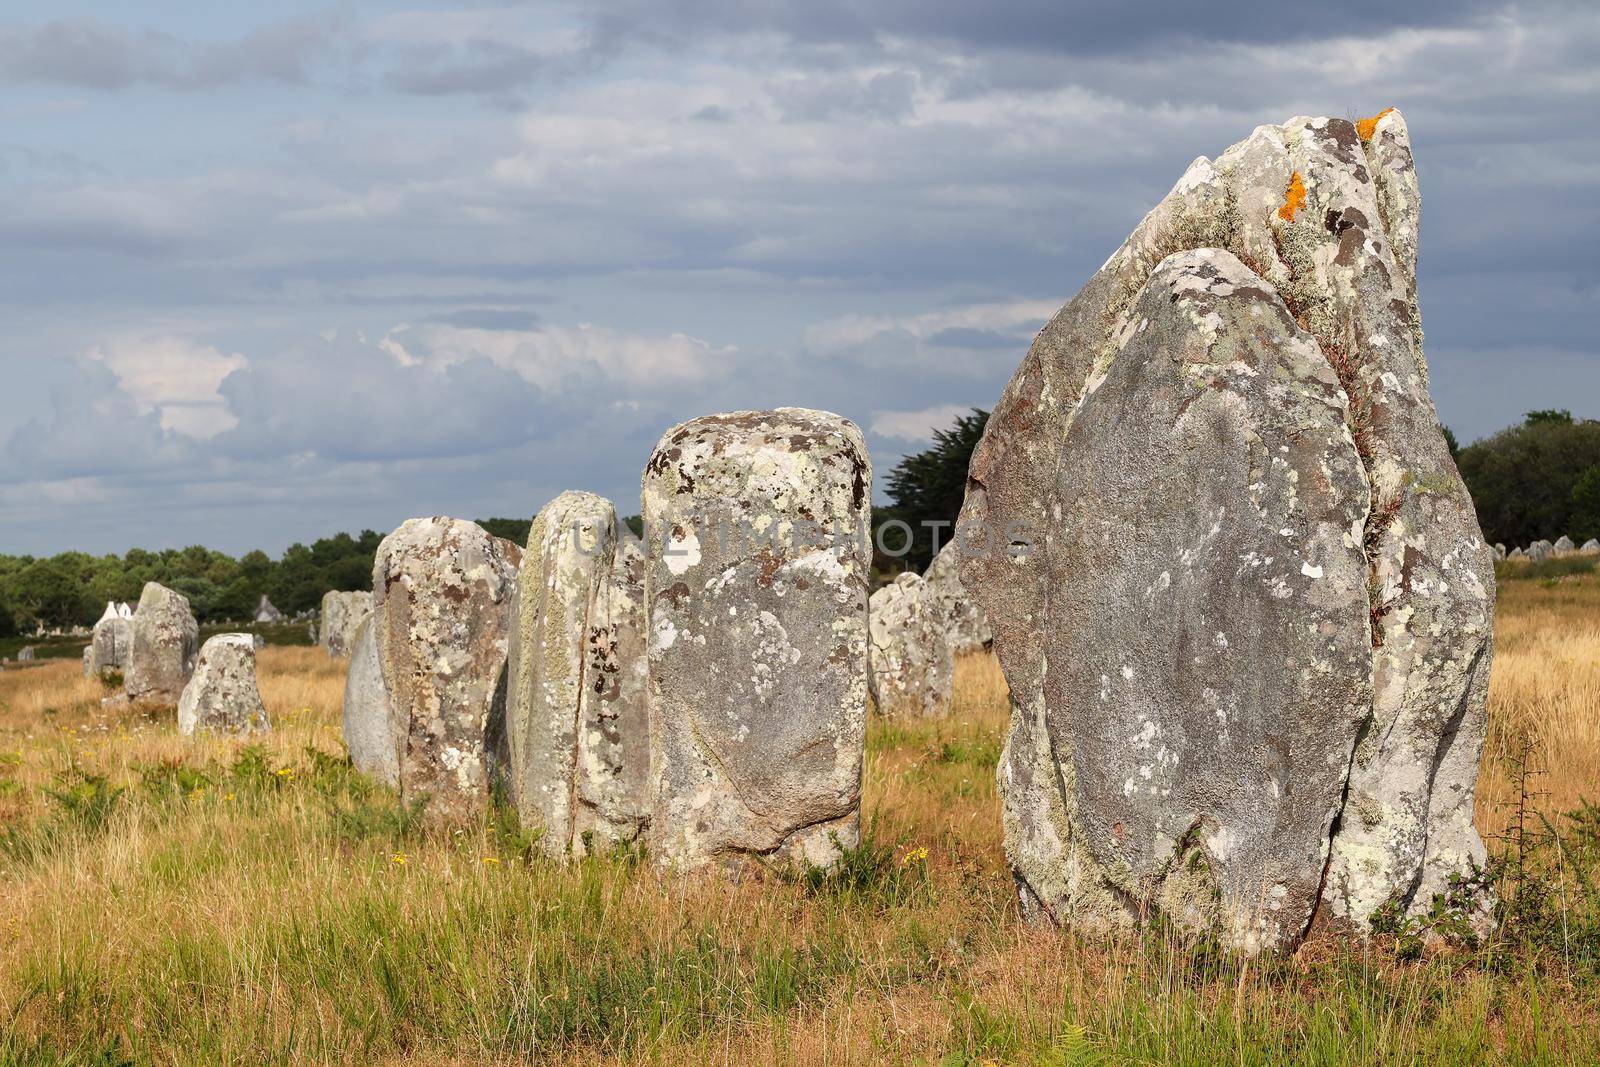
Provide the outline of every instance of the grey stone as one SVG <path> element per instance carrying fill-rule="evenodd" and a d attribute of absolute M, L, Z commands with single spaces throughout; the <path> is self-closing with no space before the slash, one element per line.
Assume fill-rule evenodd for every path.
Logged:
<path fill-rule="evenodd" d="M 346 656 L 350 654 L 357 631 L 372 610 L 373 594 L 365 591 L 331 591 L 325 594 L 322 601 L 318 642 L 333 657 Z"/>
<path fill-rule="evenodd" d="M 155 582 L 149 582 L 144 586 L 137 609 L 130 620 L 131 637 L 123 668 L 126 697 L 134 703 L 152 707 L 172 707 L 176 704 L 194 671 L 198 648 L 198 627 L 185 597 Z"/>
<path fill-rule="evenodd" d="M 1527 557 L 1534 562 L 1542 562 L 1548 559 L 1552 553 L 1553 546 L 1550 542 L 1541 540 L 1530 545 L 1527 551 Z"/>
<path fill-rule="evenodd" d="M 255 622 L 271 624 L 281 622 L 283 618 L 281 611 L 273 605 L 267 595 L 263 594 L 260 599 L 254 616 Z"/>
<path fill-rule="evenodd" d="M 1494 550 L 1495 555 L 1498 560 L 1503 560 L 1507 558 L 1507 547 L 1502 543 L 1495 543 Z"/>
<path fill-rule="evenodd" d="M 1574 541 L 1566 535 L 1562 535 L 1552 546 L 1552 553 L 1556 555 L 1563 555 L 1573 553 L 1577 547 Z"/>
<path fill-rule="evenodd" d="M 1595 554 L 1600 555 L 1600 539 L 1591 538 L 1583 544 L 1579 550 L 1580 554 Z"/>
<path fill-rule="evenodd" d="M 385 686 L 379 661 L 374 618 L 370 614 L 358 628 L 353 645 L 343 698 L 342 715 L 343 737 L 353 765 L 359 770 L 394 786 L 399 785 L 399 751 L 401 738 L 397 733 L 397 724 Z"/>
<path fill-rule="evenodd" d="M 1512 550 L 1507 557 L 1508 560 L 1527 560 L 1529 555 L 1521 548 L 1519 547 Z"/>
<path fill-rule="evenodd" d="M 1301 119 L 1262 128 L 1214 161 L 1200 158 L 1086 286 L 1041 332 L 993 414 L 972 463 L 961 534 L 962 578 L 988 613 L 1013 699 L 1013 724 L 1000 772 L 1008 850 L 1029 914 L 1092 926 L 1125 926 L 1154 910 L 1252 949 L 1294 941 L 1317 916 L 1362 932 L 1385 902 L 1415 914 L 1485 853 L 1471 820 L 1492 643 L 1493 558 L 1440 432 L 1429 395 L 1415 295 L 1416 182 L 1403 118 L 1391 110 L 1372 123 L 1366 139 L 1345 119 Z"/>
<path fill-rule="evenodd" d="M 732 869 L 767 860 L 829 866 L 859 840 L 860 782 L 868 689 L 868 610 L 870 461 L 859 430 L 840 416 L 802 409 L 711 415 L 668 430 L 651 455 L 643 480 L 652 748 L 652 850 L 659 862 L 680 868 L 716 863 Z"/>
<path fill-rule="evenodd" d="M 506 722 L 509 792 L 525 827 L 539 829 L 541 848 L 552 857 L 579 856 L 636 840 L 648 820 L 649 731 L 643 609 L 643 557 L 639 545 L 624 528 L 620 534 L 612 503 L 590 493 L 566 492 L 542 509 L 532 525 L 518 580 L 514 628 L 510 639 Z"/>
<path fill-rule="evenodd" d="M 243 737 L 271 730 L 270 723 L 257 687 L 254 644 L 250 633 L 224 633 L 209 638 L 200 650 L 194 672 L 182 692 L 178 707 L 178 729 L 182 736 L 206 733 Z"/>
<path fill-rule="evenodd" d="M 18 661 L 32 661 L 36 658 L 36 653 L 33 646 L 24 646 L 19 651 L 17 655 Z"/>
<path fill-rule="evenodd" d="M 374 566 L 373 614 L 380 671 L 395 717 L 399 790 L 407 803 L 427 795 L 433 816 L 452 821 L 473 816 L 487 804 L 491 759 L 487 736 L 491 717 L 504 718 L 504 676 L 511 607 L 521 553 L 513 543 L 492 537 L 472 522 L 442 517 L 410 519 L 382 541 Z"/>
<path fill-rule="evenodd" d="M 936 557 L 925 574 L 928 595 L 933 602 L 937 616 L 943 620 L 944 631 L 952 653 L 958 655 L 979 650 L 992 643 L 993 635 L 985 614 L 961 583 L 959 552 L 954 545 L 944 547 Z"/>
<path fill-rule="evenodd" d="M 124 618 L 114 605 L 108 603 L 106 611 L 93 628 L 90 647 L 91 651 L 91 672 L 102 675 L 110 671 L 124 669 L 132 647 L 132 622 L 130 618 Z"/>
<path fill-rule="evenodd" d="M 97 676 L 93 666 L 93 646 L 92 644 L 84 646 L 82 657 L 82 670 L 84 678 L 92 678 Z"/>
<path fill-rule="evenodd" d="M 947 624 L 932 596 L 931 584 L 913 572 L 906 572 L 872 594 L 869 603 L 871 694 L 880 714 L 940 715 L 949 712 L 954 669 L 950 645 L 946 637 Z"/>

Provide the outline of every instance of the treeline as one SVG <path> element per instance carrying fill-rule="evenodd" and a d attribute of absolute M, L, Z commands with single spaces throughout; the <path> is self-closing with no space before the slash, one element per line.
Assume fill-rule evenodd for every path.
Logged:
<path fill-rule="evenodd" d="M 145 581 L 158 581 L 187 595 L 200 621 L 250 619 L 263 592 L 288 615 L 317 607 L 325 591 L 367 589 L 381 534 L 366 529 L 356 536 L 343 533 L 288 548 L 277 561 L 256 550 L 237 559 L 200 546 L 156 552 L 135 549 L 120 557 L 68 552 L 44 559 L 0 555 L 0 636 L 32 630 L 36 622 L 51 628 L 93 623 L 108 600 L 136 601 Z M 1567 534 L 1579 542 L 1600 537 L 1600 421 L 1574 418 L 1567 410 L 1530 412 L 1523 422 L 1459 450 L 1457 459 L 1488 541 L 1517 547 Z M 932 559 L 935 536 L 947 543 L 963 502 L 969 458 L 983 432 L 989 413 L 976 408 L 936 434 L 932 448 L 905 457 L 887 474 L 888 506 L 874 508 L 874 530 L 883 528 L 875 566 L 885 574 L 911 567 L 923 571 Z M 530 520 L 493 518 L 477 520 L 490 533 L 525 545 Z M 637 515 L 624 520 L 638 532 Z M 911 529 L 911 545 L 905 545 L 905 528 Z"/>
<path fill-rule="evenodd" d="M 341 533 L 314 541 L 311 545 L 293 544 L 276 561 L 258 549 L 237 558 L 200 546 L 154 552 L 134 548 L 122 556 L 64 552 L 48 558 L 0 555 L 0 637 L 32 631 L 37 624 L 52 629 L 91 624 L 99 618 L 108 600 L 136 603 L 145 583 L 153 580 L 185 594 L 199 622 L 251 619 L 263 593 L 286 615 L 317 608 L 325 591 L 370 589 L 373 564 L 383 534 L 364 529 L 359 535 Z M 525 543 L 530 520 L 490 519 L 478 521 L 491 533 Z"/>
<path fill-rule="evenodd" d="M 1531 411 L 1522 423 L 1462 448 L 1457 463 L 1470 491 L 1488 542 L 1523 548 L 1539 539 L 1555 540 L 1565 533 L 1580 544 L 1591 538 L 1600 538 L 1600 421 L 1575 418 L 1566 410 Z"/>

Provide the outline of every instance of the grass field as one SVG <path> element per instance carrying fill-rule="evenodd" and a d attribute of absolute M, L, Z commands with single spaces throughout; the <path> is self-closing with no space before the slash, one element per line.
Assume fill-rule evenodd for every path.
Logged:
<path fill-rule="evenodd" d="M 563 868 L 532 857 L 528 841 L 500 819 L 452 834 L 435 830 L 344 765 L 338 730 L 343 668 L 312 648 L 269 648 L 261 654 L 261 690 L 278 730 L 260 747 L 179 740 L 172 719 L 107 716 L 72 662 L 0 675 L 0 1063 L 572 1062 L 755 1063 L 1591 1063 L 1600 1047 L 1600 919 L 1592 886 L 1600 867 L 1600 779 L 1600 578 L 1504 582 L 1479 820 L 1502 856 L 1503 932 L 1487 945 L 1429 945 L 1407 928 L 1362 944 L 1313 940 L 1291 955 L 1249 961 L 1158 933 L 1107 945 L 1021 925 L 1003 858 L 993 775 L 1006 721 L 1004 684 L 991 656 L 968 657 L 958 668 L 955 713 L 946 720 L 872 724 L 865 781 L 868 842 L 830 879 L 778 872 L 741 883 L 664 881 L 636 856 L 620 855 Z M 1503 837 L 1521 814 L 1522 846 Z"/>

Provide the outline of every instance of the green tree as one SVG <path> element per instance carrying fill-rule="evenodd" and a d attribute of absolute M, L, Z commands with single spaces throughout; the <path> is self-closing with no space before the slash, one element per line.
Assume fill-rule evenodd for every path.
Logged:
<path fill-rule="evenodd" d="M 1438 427 L 1445 440 L 1449 452 L 1453 460 L 1459 461 L 1459 457 L 1461 449 L 1457 439 L 1449 427 L 1439 422 Z"/>
<path fill-rule="evenodd" d="M 513 541 L 520 547 L 526 547 L 531 525 L 531 519 L 499 518 L 476 519 L 477 524 L 493 536 Z"/>
<path fill-rule="evenodd" d="M 904 457 L 888 474 L 888 491 L 893 506 L 874 511 L 875 529 L 884 521 L 897 521 L 911 527 L 912 541 L 910 550 L 894 569 L 908 567 L 924 571 L 933 559 L 935 541 L 948 544 L 965 498 L 967 475 L 972 453 L 981 438 L 990 413 L 975 407 L 969 414 L 958 416 L 952 428 L 935 431 L 933 447 Z M 888 548 L 895 549 L 904 530 L 897 527 L 881 539 Z"/>
<path fill-rule="evenodd" d="M 1538 411 L 1529 413 L 1523 423 L 1476 442 L 1461 451 L 1458 462 L 1488 541 L 1519 547 L 1543 538 L 1553 540 L 1565 533 L 1578 537 L 1582 510 L 1575 497 L 1580 480 L 1600 464 L 1600 421 L 1574 418 L 1566 411 Z"/>
<path fill-rule="evenodd" d="M 1580 544 L 1589 539 L 1600 539 L 1600 464 L 1587 470 L 1575 483 L 1572 493 L 1572 521 L 1571 534 Z"/>

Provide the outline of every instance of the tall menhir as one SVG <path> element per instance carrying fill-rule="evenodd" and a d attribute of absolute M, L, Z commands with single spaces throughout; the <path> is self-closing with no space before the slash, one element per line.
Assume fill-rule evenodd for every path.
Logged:
<path fill-rule="evenodd" d="M 1000 771 L 1008 854 L 1028 913 L 1094 928 L 1128 926 L 1157 911 L 1250 949 L 1294 942 L 1318 919 L 1364 932 L 1380 908 L 1416 914 L 1485 856 L 1471 820 L 1492 647 L 1493 559 L 1440 430 L 1429 394 L 1415 284 L 1419 199 L 1405 122 L 1393 109 L 1367 121 L 1307 117 L 1260 129 L 1213 161 L 1201 157 L 1083 289 L 1043 328 L 999 403 L 973 459 L 962 523 L 962 579 L 988 613 L 1012 695 L 1013 723 Z"/>

